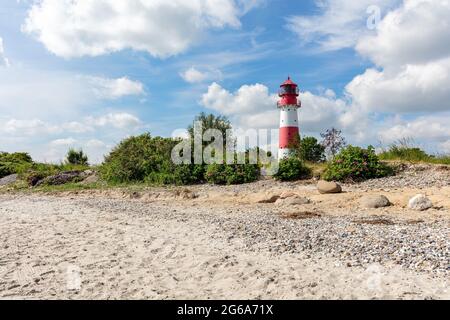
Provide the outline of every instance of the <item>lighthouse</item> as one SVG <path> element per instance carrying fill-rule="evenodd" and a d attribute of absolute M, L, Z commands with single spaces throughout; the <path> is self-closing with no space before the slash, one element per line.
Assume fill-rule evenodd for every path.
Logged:
<path fill-rule="evenodd" d="M 292 147 L 299 142 L 300 136 L 298 114 L 298 109 L 301 108 L 301 103 L 298 98 L 299 96 L 299 89 L 297 84 L 296 84 L 289 78 L 280 86 L 278 107 L 280 111 L 280 120 L 279 143 L 279 150 L 278 159 L 281 160 L 287 158 L 292 152 Z"/>

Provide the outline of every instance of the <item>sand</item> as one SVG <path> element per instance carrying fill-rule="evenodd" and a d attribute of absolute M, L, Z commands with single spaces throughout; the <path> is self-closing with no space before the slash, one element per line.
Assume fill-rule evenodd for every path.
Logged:
<path fill-rule="evenodd" d="M 278 208 L 273 205 L 259 205 L 225 202 L 219 207 L 213 195 L 196 199 L 173 199 L 169 201 L 161 196 L 132 195 L 135 199 L 114 199 L 110 196 L 91 194 L 63 194 L 58 196 L 14 194 L 0 195 L 0 298 L 5 299 L 450 299 L 449 272 L 424 272 L 405 268 L 389 261 L 352 266 L 341 259 L 314 250 L 285 252 L 274 250 L 272 244 L 263 245 L 245 233 L 234 233 L 222 222 L 245 214 L 245 220 L 253 220 L 249 227 L 257 231 L 266 216 L 278 214 Z M 444 219 L 444 227 L 448 216 L 438 210 L 430 215 L 435 219 Z M 318 207 L 327 197 L 313 198 Z M 340 211 L 355 215 L 343 206 Z M 372 215 L 366 211 L 361 215 Z"/>

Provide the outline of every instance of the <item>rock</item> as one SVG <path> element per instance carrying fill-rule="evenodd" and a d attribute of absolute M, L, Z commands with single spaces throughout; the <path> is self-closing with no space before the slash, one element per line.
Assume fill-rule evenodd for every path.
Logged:
<path fill-rule="evenodd" d="M 365 208 L 371 209 L 372 208 L 376 209 L 377 208 L 381 208 L 389 206 L 391 204 L 388 198 L 382 195 L 372 195 L 364 197 L 360 200 L 360 202 L 361 206 Z"/>
<path fill-rule="evenodd" d="M 329 182 L 321 180 L 320 182 L 319 180 L 317 187 L 318 191 L 322 194 L 332 194 L 341 193 L 342 191 L 342 187 L 337 183 L 333 182 Z"/>
<path fill-rule="evenodd" d="M 93 174 L 91 175 L 90 175 L 82 181 L 82 184 L 87 185 L 87 184 L 91 184 L 99 182 L 100 179 L 98 175 L 97 174 Z"/>
<path fill-rule="evenodd" d="M 85 177 L 84 173 L 80 171 L 66 171 L 68 172 L 64 172 L 51 176 L 47 177 L 37 182 L 34 186 L 49 185 L 61 185 L 74 182 L 78 182 L 82 181 Z"/>
<path fill-rule="evenodd" d="M 296 197 L 291 197 L 283 199 L 283 198 L 278 199 L 276 202 L 277 205 L 284 205 L 288 206 L 301 205 L 310 204 L 311 202 L 311 200 L 305 197 L 295 196 Z"/>
<path fill-rule="evenodd" d="M 433 205 L 430 199 L 423 194 L 419 194 L 414 197 L 410 199 L 408 206 L 410 209 L 420 211 L 424 211 L 429 209 L 433 207 Z"/>
<path fill-rule="evenodd" d="M 13 175 L 9 175 L 0 179 L 0 186 L 4 186 L 9 185 L 15 183 L 18 179 L 18 175 L 16 174 L 11 174 Z"/>
<path fill-rule="evenodd" d="M 291 197 L 295 197 L 298 195 L 292 192 L 284 192 L 280 195 L 280 199 L 286 199 Z"/>
<path fill-rule="evenodd" d="M 275 203 L 280 197 L 279 195 L 275 194 L 267 193 L 269 194 L 261 193 L 259 194 L 257 194 L 253 197 L 252 198 L 254 203 L 265 203 L 263 204 L 271 203 Z"/>
<path fill-rule="evenodd" d="M 199 195 L 192 191 L 186 188 L 187 189 L 177 190 L 175 192 L 175 196 L 185 200 L 191 200 L 196 199 L 200 196 Z"/>

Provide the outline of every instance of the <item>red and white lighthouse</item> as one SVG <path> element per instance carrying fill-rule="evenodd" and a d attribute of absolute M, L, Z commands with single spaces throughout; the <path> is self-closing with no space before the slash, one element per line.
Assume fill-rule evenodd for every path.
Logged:
<path fill-rule="evenodd" d="M 279 152 L 278 159 L 281 160 L 288 157 L 292 152 L 292 148 L 299 140 L 300 136 L 298 114 L 298 109 L 301 108 L 301 103 L 299 99 L 299 90 L 298 85 L 293 82 L 289 77 L 280 87 L 279 95 L 281 99 L 278 103 L 278 107 L 280 111 Z"/>

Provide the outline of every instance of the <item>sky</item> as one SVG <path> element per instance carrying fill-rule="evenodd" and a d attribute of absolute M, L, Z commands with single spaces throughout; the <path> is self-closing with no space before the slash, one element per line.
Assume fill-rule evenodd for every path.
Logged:
<path fill-rule="evenodd" d="M 199 112 L 227 115 L 236 129 L 270 129 L 279 127 L 279 114 L 276 106 L 278 86 L 289 76 L 300 85 L 303 106 L 299 114 L 302 134 L 320 137 L 320 133 L 333 126 L 341 130 L 350 144 L 386 146 L 406 137 L 431 153 L 450 154 L 450 0 L 288 0 L 11 0 L 0 0 L 0 150 L 8 152 L 28 151 L 37 161 L 60 162 L 70 147 L 81 148 L 88 154 L 92 163 L 99 163 L 116 144 L 128 136 L 148 132 L 155 136 L 173 136 L 181 133 Z"/>

